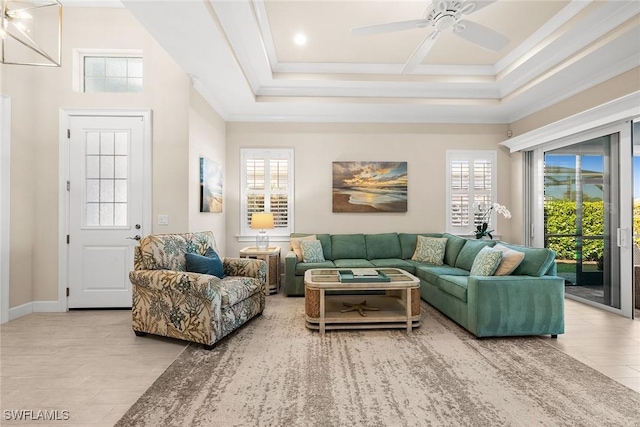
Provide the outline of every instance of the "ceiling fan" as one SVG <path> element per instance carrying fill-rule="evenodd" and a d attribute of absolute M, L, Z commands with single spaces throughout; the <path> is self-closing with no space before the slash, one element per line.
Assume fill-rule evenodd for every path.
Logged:
<path fill-rule="evenodd" d="M 415 50 L 403 68 L 401 73 L 408 73 L 414 70 L 423 60 L 431 49 L 442 32 L 452 29 L 455 34 L 475 44 L 493 51 L 500 51 L 509 43 L 509 39 L 501 33 L 479 24 L 462 18 L 464 15 L 468 15 L 489 5 L 497 0 L 476 1 L 472 0 L 433 0 L 431 4 L 426 8 L 423 19 L 403 21 L 352 28 L 351 33 L 355 35 L 370 35 L 419 28 L 433 27 L 421 43 Z"/>

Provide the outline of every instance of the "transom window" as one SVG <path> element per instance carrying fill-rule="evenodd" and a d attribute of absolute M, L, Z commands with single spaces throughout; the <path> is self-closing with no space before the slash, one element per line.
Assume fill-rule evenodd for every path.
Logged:
<path fill-rule="evenodd" d="M 84 92 L 141 92 L 143 80 L 143 63 L 141 57 L 112 57 L 84 56 Z"/>
<path fill-rule="evenodd" d="M 139 93 L 143 91 L 143 59 L 141 50 L 121 49 L 73 49 L 73 65 L 74 71 L 72 84 L 74 91 L 86 93 Z"/>

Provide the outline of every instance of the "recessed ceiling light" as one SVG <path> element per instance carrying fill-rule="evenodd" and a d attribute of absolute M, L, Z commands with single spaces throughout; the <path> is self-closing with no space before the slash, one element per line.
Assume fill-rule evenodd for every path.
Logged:
<path fill-rule="evenodd" d="M 306 44 L 307 42 L 307 38 L 305 34 L 301 33 L 297 33 L 294 37 L 293 39 L 295 44 L 299 46 L 302 46 Z"/>

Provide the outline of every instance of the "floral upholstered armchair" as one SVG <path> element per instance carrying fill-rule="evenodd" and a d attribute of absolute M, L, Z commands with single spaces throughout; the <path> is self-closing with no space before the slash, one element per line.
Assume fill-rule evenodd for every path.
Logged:
<path fill-rule="evenodd" d="M 206 349 L 211 349 L 215 343 L 254 317 L 262 313 L 265 307 L 266 263 L 262 260 L 243 258 L 221 258 L 224 275 L 222 279 L 212 275 L 186 272 L 186 253 L 204 255 L 211 249 L 218 253 L 213 232 L 196 232 L 194 233 L 154 235 L 143 238 L 135 249 L 134 269 L 129 275 L 133 292 L 132 307 L 133 331 L 140 336 L 147 333 L 180 339 L 203 344 Z"/>

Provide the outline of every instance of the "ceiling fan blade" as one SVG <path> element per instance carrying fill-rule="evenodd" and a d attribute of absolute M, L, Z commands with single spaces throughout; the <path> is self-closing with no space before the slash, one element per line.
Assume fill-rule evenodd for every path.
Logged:
<path fill-rule="evenodd" d="M 509 39 L 501 33 L 484 26 L 471 21 L 463 20 L 458 23 L 459 28 L 465 27 L 460 30 L 455 29 L 454 33 L 463 38 L 473 43 L 493 51 L 500 51 L 509 43 Z"/>
<path fill-rule="evenodd" d="M 433 46 L 438 37 L 440 33 L 438 31 L 434 31 L 429 34 L 415 50 L 403 68 L 401 73 L 405 74 L 411 72 L 422 62 Z"/>
<path fill-rule="evenodd" d="M 486 7 L 497 1 L 498 0 L 485 0 L 473 1 L 469 0 L 464 3 L 475 3 L 475 7 L 474 8 L 470 13 L 480 10 Z"/>
<path fill-rule="evenodd" d="M 403 21 L 368 26 L 353 28 L 350 30 L 351 34 L 358 35 L 367 35 L 398 31 L 419 28 L 423 28 L 428 25 L 428 21 L 424 19 L 417 20 Z"/>

